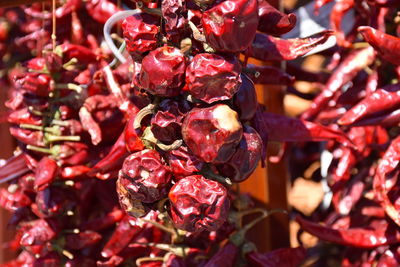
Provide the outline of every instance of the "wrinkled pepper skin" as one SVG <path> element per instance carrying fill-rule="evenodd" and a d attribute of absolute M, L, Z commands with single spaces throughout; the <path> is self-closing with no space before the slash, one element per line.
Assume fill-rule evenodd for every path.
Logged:
<path fill-rule="evenodd" d="M 231 99 L 238 90 L 241 83 L 240 72 L 241 74 L 241 67 L 239 61 L 235 58 L 231 56 L 223 56 L 215 54 L 203 53 L 195 55 L 186 70 L 186 85 L 184 89 L 196 98 L 210 104 L 217 101 Z"/>
<path fill-rule="evenodd" d="M 258 165 L 261 158 L 263 142 L 262 142 L 261 138 L 254 128 L 247 126 L 243 126 L 243 135 L 241 140 L 237 147 L 235 152 L 228 162 L 218 166 L 218 170 L 225 176 L 230 178 L 234 182 L 241 182 L 247 179 L 253 172 Z"/>
<path fill-rule="evenodd" d="M 164 165 L 158 152 L 150 149 L 146 149 L 132 154 L 125 159 L 119 176 L 120 183 L 124 186 L 132 196 L 136 199 L 146 203 L 151 203 L 162 199 L 168 194 L 168 190 L 170 186 L 171 175 L 166 165 Z"/>
<path fill-rule="evenodd" d="M 236 146 L 240 141 L 242 136 L 243 131 L 242 126 L 238 119 L 238 114 L 226 105 L 222 104 L 218 104 L 207 108 L 195 108 L 190 111 L 185 118 L 182 127 L 182 133 L 183 139 L 190 150 L 194 155 L 206 162 L 213 163 L 222 163 L 228 161 L 230 157 L 234 154 Z"/>
<path fill-rule="evenodd" d="M 258 4 L 257 0 L 228 0 L 218 4 L 210 9 L 203 13 L 202 24 L 207 42 L 213 48 L 218 51 L 234 53 L 243 51 L 249 47 L 255 36 L 259 19 L 258 14 Z"/>
<path fill-rule="evenodd" d="M 129 17 L 125 19 L 122 23 L 123 35 L 127 45 L 127 49 L 135 61 L 138 61 L 142 59 L 144 53 L 153 50 L 157 48 L 158 42 L 157 36 L 159 32 L 159 19 L 155 16 L 148 14 L 144 13 L 140 13 Z"/>
<path fill-rule="evenodd" d="M 358 31 L 364 38 L 378 53 L 382 58 L 396 65 L 400 65 L 400 38 L 386 34 L 378 30 L 368 26 L 358 26 Z"/>
<path fill-rule="evenodd" d="M 178 181 L 171 189 L 169 193 L 169 198 L 171 205 L 170 214 L 171 212 L 171 217 L 176 227 L 191 232 L 199 232 L 203 230 L 207 230 L 211 231 L 216 230 L 221 226 L 227 218 L 230 204 L 228 197 L 226 188 L 219 183 L 218 182 L 207 179 L 200 175 L 192 175 L 184 178 Z"/>
<path fill-rule="evenodd" d="M 257 106 L 258 104 L 256 90 L 252 81 L 247 75 L 241 74 L 242 83 L 234 97 L 234 101 L 235 109 L 238 111 L 240 120 L 243 121 L 249 120 L 253 118 L 256 112 Z"/>
<path fill-rule="evenodd" d="M 297 17 L 294 13 L 286 14 L 281 12 L 271 5 L 265 0 L 258 0 L 258 7 L 259 21 L 258 25 L 257 30 L 264 33 L 272 35 L 276 35 L 278 36 L 286 33 L 292 30 L 295 26 L 297 21 Z"/>
<path fill-rule="evenodd" d="M 153 95 L 165 97 L 171 97 L 179 95 L 185 79 L 186 59 L 179 49 L 171 46 L 163 46 L 151 51 L 150 53 L 143 58 L 141 69 L 139 76 L 139 86 Z"/>

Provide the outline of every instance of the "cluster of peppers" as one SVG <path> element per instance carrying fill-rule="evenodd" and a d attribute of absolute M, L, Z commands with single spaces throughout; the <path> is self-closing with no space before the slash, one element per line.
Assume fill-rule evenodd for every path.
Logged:
<path fill-rule="evenodd" d="M 248 58 L 278 62 L 303 56 L 334 34 L 329 30 L 307 37 L 286 40 L 276 37 L 291 30 L 296 22 L 296 15 L 282 13 L 263 0 L 236 0 L 214 1 L 187 0 L 143 1 L 69 0 L 52 10 L 50 5 L 42 4 L 0 10 L 6 20 L 2 20 L 0 52 L 6 69 L 1 83 L 10 88 L 10 97 L 6 104 L 10 111 L 7 116 L 11 134 L 19 141 L 15 156 L 6 161 L 0 169 L 0 180 L 9 186 L 0 190 L 0 205 L 13 213 L 9 224 L 16 227 L 16 236 L 5 246 L 20 253 L 18 257 L 3 266 L 237 266 L 293 266 L 302 261 L 307 254 L 302 247 L 259 253 L 244 238 L 247 230 L 270 213 L 254 208 L 247 196 L 238 194 L 232 185 L 248 178 L 259 163 L 265 164 L 267 139 L 277 142 L 335 140 L 345 147 L 353 148 L 353 141 L 343 131 L 312 122 L 269 113 L 257 101 L 254 84 L 291 85 L 295 78 L 276 67 L 247 64 Z M 256 211 L 261 217 L 242 227 L 242 217 Z M 122 31 L 123 37 L 109 33 L 116 22 L 123 19 L 120 28 L 114 27 L 115 32 Z M 119 51 L 113 43 L 108 50 L 103 40 L 119 42 Z M 120 53 L 126 48 L 129 60 Z M 294 68 L 296 75 L 305 73 Z"/>
<path fill-rule="evenodd" d="M 316 211 L 307 220 L 302 216 L 295 216 L 302 230 L 310 233 L 322 240 L 313 250 L 317 266 L 398 266 L 400 262 L 400 235 L 399 188 L 399 146 L 398 127 L 400 120 L 399 112 L 400 100 L 399 95 L 400 35 L 399 14 L 400 2 L 387 0 L 345 0 L 334 3 L 331 15 L 331 26 L 335 31 L 338 46 L 324 53 L 331 59 L 326 68 L 331 73 L 325 82 L 319 84 L 321 89 L 312 100 L 310 106 L 300 117 L 306 123 L 316 123 L 345 134 L 348 142 L 332 139 L 322 144 L 303 143 L 291 149 L 290 160 L 294 177 L 298 176 L 311 165 L 321 161 L 320 173 L 314 172 L 314 179 L 326 181 L 329 187 L 324 200 Z M 355 22 L 351 31 L 347 34 L 343 33 L 341 23 L 344 15 L 351 10 L 355 15 Z M 332 1 L 323 0 L 315 0 L 315 11 Z"/>

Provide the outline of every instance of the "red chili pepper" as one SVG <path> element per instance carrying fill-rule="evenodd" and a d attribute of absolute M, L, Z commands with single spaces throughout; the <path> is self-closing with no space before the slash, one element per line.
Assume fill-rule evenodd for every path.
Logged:
<path fill-rule="evenodd" d="M 80 228 L 83 230 L 101 231 L 102 230 L 108 228 L 112 226 L 116 223 L 120 221 L 124 218 L 125 214 L 122 210 L 118 209 L 115 210 L 110 212 L 101 217 L 87 221 L 86 221 L 82 224 Z"/>
<path fill-rule="evenodd" d="M 287 40 L 274 37 L 261 33 L 257 33 L 248 51 L 248 56 L 253 57 L 260 60 L 266 61 L 271 60 L 276 61 L 289 60 L 293 60 L 308 53 L 317 46 L 324 43 L 332 35 L 334 31 L 326 30 L 308 37 L 304 38 L 287 39 Z"/>
<path fill-rule="evenodd" d="M 42 219 L 32 221 L 28 222 L 28 226 L 27 232 L 26 230 L 23 236 L 22 235 L 21 244 L 22 246 L 26 246 L 41 245 L 53 239 L 56 235 L 57 234 L 51 226 L 50 227 L 49 221 Z"/>
<path fill-rule="evenodd" d="M 352 147 L 352 142 L 342 131 L 333 129 L 326 126 L 319 125 L 311 122 L 287 117 L 282 115 L 265 112 L 262 115 L 262 130 L 259 129 L 258 132 L 267 131 L 269 140 L 281 142 L 296 142 L 319 141 L 335 139 L 339 142 Z"/>
<path fill-rule="evenodd" d="M 314 3 L 314 11 L 317 16 L 319 13 L 319 9 L 325 5 L 333 1 L 334 0 L 315 0 Z"/>
<path fill-rule="evenodd" d="M 103 25 L 111 16 L 121 10 L 116 4 L 107 0 L 89 0 L 86 4 L 86 9 L 88 13 L 94 20 Z"/>
<path fill-rule="evenodd" d="M 390 145 L 383 156 L 376 169 L 373 183 L 374 191 L 378 199 L 385 211 L 388 216 L 398 225 L 400 225 L 400 213 L 392 203 L 388 195 L 390 188 L 387 188 L 387 175 L 395 169 L 396 169 L 400 161 L 400 137 L 396 137 L 398 138 L 393 139 Z"/>
<path fill-rule="evenodd" d="M 348 12 L 354 7 L 354 0 L 342 0 L 335 3 L 331 12 L 330 17 L 330 23 L 331 27 L 335 32 L 335 33 L 337 40 L 337 44 L 340 46 L 347 48 L 351 46 L 353 44 L 347 40 L 344 32 L 342 28 L 342 22 L 345 15 Z"/>
<path fill-rule="evenodd" d="M 217 51 L 233 53 L 243 51 L 248 48 L 253 40 L 256 33 L 259 20 L 258 13 L 258 4 L 257 0 L 226 0 L 215 5 L 203 13 L 202 19 L 202 23 L 204 34 L 208 44 Z"/>
<path fill-rule="evenodd" d="M 314 235 L 323 240 L 343 245 L 356 247 L 369 249 L 378 247 L 379 246 L 396 244 L 400 243 L 400 232 L 392 225 L 386 225 L 388 226 L 373 230 L 366 228 L 333 229 L 329 227 L 309 221 L 296 215 L 296 221 L 300 224 L 300 228 Z"/>
<path fill-rule="evenodd" d="M 258 267 L 290 267 L 299 266 L 303 262 L 307 255 L 306 250 L 302 247 L 295 248 L 282 248 L 274 250 L 264 253 L 253 252 L 246 254 L 246 258 L 248 262 L 251 266 Z"/>
<path fill-rule="evenodd" d="M 171 217 L 176 227 L 191 232 L 198 232 L 207 229 L 211 231 L 218 229 L 224 222 L 227 218 L 230 204 L 225 187 L 218 183 L 218 182 L 207 179 L 200 175 L 193 175 L 181 179 L 173 186 L 169 192 L 169 199 L 171 203 Z"/>
<path fill-rule="evenodd" d="M 10 134 L 16 138 L 16 139 L 25 144 L 30 145 L 42 147 L 44 146 L 43 137 L 43 132 L 39 131 L 34 131 L 26 129 L 22 129 L 14 126 L 9 128 L 10 132 Z"/>
<path fill-rule="evenodd" d="M 349 110 L 339 119 L 338 124 L 343 125 L 349 125 L 361 119 L 373 116 L 374 115 L 380 115 L 384 111 L 389 111 L 394 108 L 398 106 L 400 102 L 400 84 L 394 84 L 392 85 L 388 85 L 382 88 L 377 90 L 366 97 L 356 105 Z"/>
<path fill-rule="evenodd" d="M 206 162 L 221 163 L 228 161 L 235 151 L 235 147 L 240 141 L 243 131 L 241 123 L 239 122 L 237 113 L 228 106 L 224 104 L 219 104 L 206 108 L 194 108 L 185 117 L 182 127 L 182 133 L 183 139 L 191 152 L 196 156 Z"/>
<path fill-rule="evenodd" d="M 259 66 L 251 64 L 247 64 L 244 71 L 251 79 L 255 84 L 260 84 L 283 85 L 290 85 L 294 83 L 295 78 L 282 70 L 283 69 L 271 66 Z"/>
<path fill-rule="evenodd" d="M 40 191 L 43 190 L 49 186 L 49 184 L 53 182 L 58 174 L 59 170 L 57 163 L 55 160 L 48 157 L 43 157 L 39 162 L 36 168 L 35 173 L 35 186 L 36 190 Z"/>
<path fill-rule="evenodd" d="M 51 81 L 51 77 L 49 75 L 38 73 L 27 73 L 22 77 L 17 78 L 15 82 L 16 86 L 16 88 L 36 94 L 37 96 L 48 97 L 49 92 L 53 89 L 50 86 Z"/>
<path fill-rule="evenodd" d="M 110 258 L 118 254 L 126 247 L 127 247 L 131 240 L 143 230 L 143 228 L 140 224 L 139 220 L 131 216 L 125 215 L 123 219 L 119 223 L 116 227 L 113 233 L 101 252 L 102 257 L 106 258 Z"/>
<path fill-rule="evenodd" d="M 296 15 L 294 13 L 286 14 L 281 12 L 272 6 L 265 0 L 258 0 L 258 9 L 259 21 L 258 25 L 257 30 L 261 32 L 273 35 L 281 35 L 286 33 L 290 31 L 295 27 L 297 19 Z"/>
<path fill-rule="evenodd" d="M 76 11 L 72 11 L 71 18 L 71 39 L 72 43 L 77 44 L 82 44 L 84 41 L 85 40 L 84 35 L 84 30 L 82 26 L 81 22 Z"/>
<path fill-rule="evenodd" d="M 382 58 L 396 65 L 400 65 L 400 38 L 389 35 L 382 32 L 371 27 L 367 26 L 361 26 L 357 28 L 360 34 L 361 33 L 364 38 L 378 53 Z"/>
<path fill-rule="evenodd" d="M 61 177 L 64 179 L 74 179 L 78 177 L 82 176 L 89 172 L 91 169 L 91 168 L 84 165 L 79 165 L 75 166 L 63 167 L 61 173 Z"/>
<path fill-rule="evenodd" d="M 333 97 L 336 92 L 345 84 L 352 80 L 356 76 L 358 72 L 362 70 L 373 62 L 375 58 L 375 53 L 371 47 L 363 49 L 356 50 L 349 54 L 346 58 L 334 72 L 330 77 L 328 81 L 322 91 L 313 101 L 310 108 L 305 112 L 301 116 L 302 119 L 311 120 L 322 110 Z"/>
<path fill-rule="evenodd" d="M 256 90 L 252 81 L 248 76 L 242 73 L 241 76 L 242 82 L 237 92 L 234 96 L 233 101 L 235 106 L 235 110 L 239 113 L 239 120 L 244 121 L 250 120 L 254 117 L 258 105 L 257 96 Z"/>
<path fill-rule="evenodd" d="M 95 53 L 90 49 L 80 45 L 65 43 L 64 43 L 60 45 L 63 57 L 63 63 L 69 62 L 72 58 L 76 58 L 80 64 L 85 64 L 96 63 L 96 59 L 97 57 Z"/>
<path fill-rule="evenodd" d="M 88 175 L 92 176 L 99 172 L 100 173 L 105 173 L 115 169 L 122 165 L 123 161 L 128 154 L 127 147 L 126 149 L 125 136 L 123 132 L 119 137 L 116 142 L 112 147 L 109 153 L 102 159 L 98 162 L 96 164 L 88 174 Z"/>
<path fill-rule="evenodd" d="M 29 206 L 32 202 L 28 195 L 26 195 L 17 185 L 17 189 L 12 188 L 12 187 L 8 189 L 4 188 L 0 188 L 0 205 L 1 207 L 10 211 L 13 211 L 17 209 L 22 207 Z M 12 191 L 9 190 L 12 189 Z"/>

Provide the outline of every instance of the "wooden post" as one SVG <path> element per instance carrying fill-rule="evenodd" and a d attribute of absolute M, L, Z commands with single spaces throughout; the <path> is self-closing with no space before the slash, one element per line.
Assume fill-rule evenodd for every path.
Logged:
<path fill-rule="evenodd" d="M 259 166 L 251 177 L 244 182 L 240 184 L 240 191 L 249 193 L 257 200 L 257 206 L 265 208 L 269 210 L 274 209 L 287 209 L 287 170 L 285 161 L 276 164 L 268 162 L 266 168 Z M 260 252 L 265 252 L 277 248 L 289 246 L 289 233 L 288 218 L 286 214 L 273 214 L 261 223 L 257 225 L 249 232 L 248 237 L 251 241 L 255 243 Z M 256 86 L 258 98 L 259 102 L 265 105 L 270 112 L 279 113 L 283 113 L 283 97 L 282 88 L 278 86 Z M 279 145 L 268 143 L 268 155 L 275 155 L 279 150 Z M 268 0 L 268 2 L 278 8 L 280 0 Z M 251 60 L 248 62 L 261 65 L 266 63 L 256 60 Z"/>

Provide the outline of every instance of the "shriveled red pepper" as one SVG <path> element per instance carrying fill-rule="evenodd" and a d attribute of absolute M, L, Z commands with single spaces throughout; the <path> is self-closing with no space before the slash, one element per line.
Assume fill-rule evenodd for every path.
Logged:
<path fill-rule="evenodd" d="M 310 108 L 301 115 L 301 119 L 311 120 L 322 110 L 333 97 L 336 92 L 345 84 L 350 81 L 356 76 L 358 72 L 362 70 L 373 62 L 375 58 L 375 54 L 374 50 L 370 47 L 362 49 L 353 51 L 346 58 L 339 66 L 330 77 L 328 81 L 322 91 L 313 101 Z"/>
<path fill-rule="evenodd" d="M 380 89 L 379 89 L 367 96 L 356 105 L 349 110 L 339 119 L 338 124 L 343 125 L 349 125 L 361 119 L 369 117 L 375 115 L 380 115 L 384 111 L 389 111 L 395 107 L 399 106 L 400 100 L 400 84 L 394 84 L 392 85 L 388 85 Z"/>
<path fill-rule="evenodd" d="M 239 88 L 233 99 L 235 107 L 239 114 L 239 120 L 244 121 L 249 120 L 253 118 L 256 112 L 257 106 L 258 104 L 256 90 L 252 81 L 248 76 L 242 73 L 241 75 L 242 83 Z"/>
<path fill-rule="evenodd" d="M 56 161 L 55 160 L 48 157 L 43 157 L 39 162 L 36 168 L 35 173 L 35 188 L 39 191 L 40 191 L 48 187 L 50 183 L 54 181 L 58 174 L 59 170 L 59 168 Z"/>
<path fill-rule="evenodd" d="M 273 35 L 281 35 L 286 33 L 290 31 L 295 27 L 297 19 L 296 15 L 294 13 L 286 14 L 281 12 L 271 5 L 265 0 L 258 0 L 258 9 L 259 21 L 258 25 L 257 30 L 261 32 Z"/>
<path fill-rule="evenodd" d="M 400 38 L 390 35 L 384 33 L 378 30 L 368 26 L 359 26 L 358 30 L 364 38 L 378 53 L 382 58 L 396 65 L 400 65 Z"/>
<path fill-rule="evenodd" d="M 88 13 L 93 19 L 102 24 L 103 24 L 114 14 L 121 10 L 120 9 L 116 4 L 107 0 L 90 0 L 85 4 Z"/>
<path fill-rule="evenodd" d="M 333 31 L 326 30 L 308 37 L 304 38 L 287 39 L 287 40 L 274 37 L 261 33 L 257 33 L 254 39 L 252 44 L 249 48 L 247 55 L 254 58 L 265 61 L 271 60 L 276 61 L 289 60 L 293 60 L 308 53 L 314 48 L 320 44 L 325 43 L 329 37 L 333 35 Z"/>
<path fill-rule="evenodd" d="M 72 58 L 76 58 L 80 64 L 84 64 L 95 63 L 96 61 L 96 54 L 90 49 L 84 46 L 73 44 L 64 43 L 60 45 L 63 57 L 63 63 L 69 62 Z"/>
<path fill-rule="evenodd" d="M 347 48 L 351 46 L 351 42 L 347 40 L 344 32 L 341 25 L 344 17 L 347 12 L 351 10 L 354 6 L 354 0 L 343 0 L 336 2 L 331 12 L 330 17 L 330 24 L 336 35 L 338 45 L 343 47 L 347 47 Z"/>
<path fill-rule="evenodd" d="M 299 216 L 296 216 L 296 220 L 300 225 L 303 230 L 308 232 L 316 236 L 321 239 L 326 241 L 331 242 L 338 244 L 350 246 L 361 248 L 374 248 L 379 246 L 386 245 L 396 244 L 400 243 L 400 232 L 392 225 L 388 225 L 379 229 L 358 228 L 340 229 L 333 229 L 329 227 L 309 221 Z"/>
<path fill-rule="evenodd" d="M 342 131 L 334 129 L 311 122 L 287 117 L 282 115 L 265 112 L 262 114 L 263 126 L 263 131 L 266 131 L 270 140 L 282 142 L 294 142 L 315 141 L 319 141 L 335 139 L 340 142 L 346 145 L 352 146 L 352 142 Z"/>
<path fill-rule="evenodd" d="M 65 237 L 65 246 L 67 249 L 78 250 L 84 249 L 93 245 L 100 241 L 103 237 L 98 233 L 90 230 L 86 230 L 78 233 L 67 234 Z"/>

